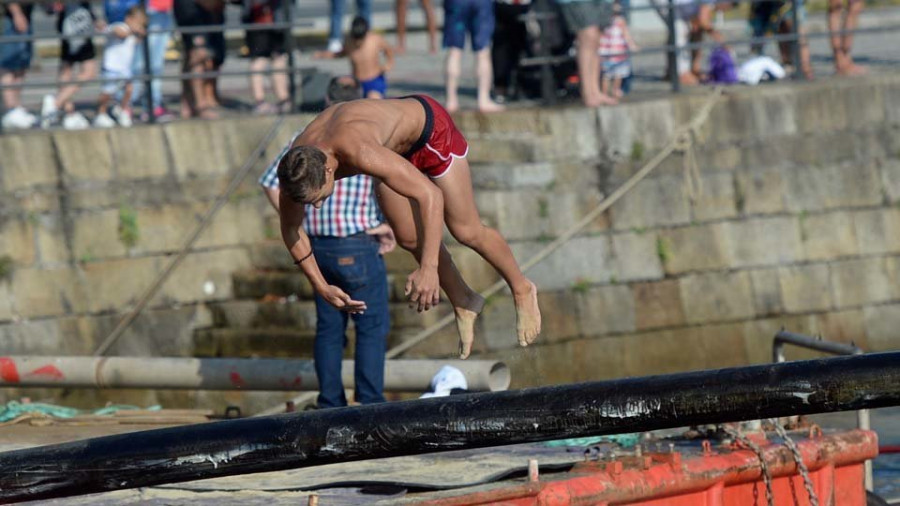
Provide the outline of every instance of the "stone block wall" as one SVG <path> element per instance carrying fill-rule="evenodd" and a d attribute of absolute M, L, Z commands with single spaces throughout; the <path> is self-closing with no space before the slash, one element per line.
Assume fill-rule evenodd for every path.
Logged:
<path fill-rule="evenodd" d="M 527 274 L 540 286 L 545 331 L 532 348 L 516 347 L 515 314 L 508 293 L 492 297 L 478 324 L 475 356 L 503 359 L 513 367 L 513 387 L 671 372 L 769 361 L 772 335 L 781 328 L 855 343 L 873 352 L 899 346 L 900 300 L 900 76 L 879 76 L 858 80 L 729 89 L 696 134 L 694 149 L 700 172 L 690 191 L 682 153 L 672 156 L 614 206 Z M 273 119 L 239 119 L 105 131 L 38 133 L 0 136 L 0 344 L 6 354 L 89 354 L 165 266 L 201 217 L 266 132 Z M 475 198 L 484 220 L 508 238 L 519 262 L 528 260 L 638 170 L 700 106 L 706 97 L 701 92 L 601 109 L 522 109 L 496 115 L 461 114 L 456 121 L 469 139 Z M 271 211 L 254 184 L 262 162 L 199 241 L 197 248 L 113 351 L 120 354 L 189 355 L 196 352 L 195 330 L 241 320 L 240 305 L 225 305 L 247 294 L 235 293 L 235 272 L 286 262 L 277 248 L 258 248 L 275 235 Z M 451 244 L 454 259 L 475 288 L 482 290 L 497 280 L 496 275 L 473 251 Z M 406 356 L 453 356 L 457 346 L 450 329 L 412 349 Z M 408 254 L 398 251 L 387 260 L 400 284 L 412 264 Z M 267 160 L 308 117 L 291 117 L 266 155 Z M 294 286 L 296 281 L 272 278 L 269 283 Z M 789 357 L 810 357 L 810 353 L 790 350 Z M 225 399 L 229 396 L 199 396 L 192 399 Z"/>

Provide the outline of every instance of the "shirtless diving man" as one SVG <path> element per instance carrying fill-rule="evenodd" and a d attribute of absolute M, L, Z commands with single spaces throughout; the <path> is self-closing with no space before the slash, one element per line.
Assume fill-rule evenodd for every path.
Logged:
<path fill-rule="evenodd" d="M 469 357 L 474 339 L 474 323 L 484 304 L 484 299 L 465 283 L 441 241 L 444 222 L 456 240 L 476 251 L 500 273 L 511 289 L 517 310 L 517 335 L 520 346 L 531 344 L 540 333 L 541 323 L 536 286 L 522 274 L 508 245 L 498 232 L 482 224 L 474 201 L 469 164 L 466 159 L 468 144 L 445 109 L 430 96 L 417 95 L 403 98 L 383 100 L 359 100 L 334 105 L 324 111 L 296 138 L 278 166 L 281 230 L 284 241 L 296 263 L 310 280 L 317 293 L 338 309 L 353 312 L 365 311 L 365 304 L 352 299 L 339 288 L 326 283 L 313 257 L 310 242 L 302 227 L 304 203 L 319 207 L 332 194 L 335 180 L 362 173 L 376 177 L 378 202 L 401 246 L 415 255 L 420 267 L 408 276 L 406 290 L 411 305 L 422 312 L 438 304 L 440 287 L 444 289 L 454 309 L 460 340 L 460 358 Z"/>

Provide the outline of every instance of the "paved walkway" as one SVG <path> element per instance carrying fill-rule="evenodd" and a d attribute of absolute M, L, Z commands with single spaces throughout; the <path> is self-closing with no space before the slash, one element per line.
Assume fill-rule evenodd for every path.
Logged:
<path fill-rule="evenodd" d="M 389 94 L 396 96 L 416 92 L 430 93 L 440 100 L 444 99 L 443 80 L 443 54 L 428 54 L 426 48 L 426 36 L 421 30 L 410 34 L 407 54 L 399 57 L 396 67 L 389 76 Z M 868 66 L 875 73 L 892 72 L 900 69 L 900 31 L 857 35 L 854 50 L 857 61 Z M 666 59 L 662 53 L 637 54 L 634 61 L 635 76 L 632 93 L 626 100 L 635 100 L 668 92 L 668 84 L 661 80 Z M 245 114 L 250 108 L 247 77 L 232 76 L 221 79 L 220 89 L 226 103 L 225 114 Z M 818 37 L 811 40 L 812 58 L 816 75 L 820 80 L 833 78 L 832 62 L 827 37 Z M 296 60 L 299 67 L 315 67 L 324 72 L 342 74 L 350 71 L 347 60 L 314 60 L 311 56 L 316 47 L 301 47 Z M 900 9 L 891 8 L 865 11 L 861 21 L 861 27 L 900 26 Z M 474 107 L 475 97 L 474 60 L 467 52 L 463 61 L 464 77 L 462 81 L 462 107 Z M 34 69 L 28 75 L 28 80 L 53 81 L 58 63 L 53 57 L 37 58 Z M 664 32 L 661 28 L 657 30 L 645 30 L 635 34 L 638 44 L 646 48 L 664 42 Z M 76 98 L 79 108 L 92 112 L 99 85 L 92 85 L 81 91 Z M 724 30 L 732 41 L 747 37 L 746 22 L 737 20 L 725 23 Z M 163 90 L 170 108 L 177 110 L 180 82 L 176 80 L 165 81 Z M 45 88 L 29 87 L 25 94 L 26 105 L 34 111 L 39 107 L 41 95 L 50 91 Z M 229 71 L 247 70 L 249 61 L 231 53 L 222 70 Z M 811 33 L 822 32 L 825 28 L 824 14 L 810 15 L 809 28 Z M 394 18 L 383 8 L 376 16 L 375 26 L 390 27 Z M 748 57 L 750 48 L 746 44 L 734 47 L 740 62 Z M 169 62 L 166 66 L 166 74 L 176 74 L 180 68 L 177 62 Z M 327 24 L 327 19 L 321 16 L 312 20 L 320 27 Z M 776 48 L 773 42 L 766 47 L 767 54 L 775 56 Z M 534 105 L 534 100 L 514 103 L 513 107 Z M 420 16 L 420 12 L 411 12 L 410 17 L 414 25 Z"/>

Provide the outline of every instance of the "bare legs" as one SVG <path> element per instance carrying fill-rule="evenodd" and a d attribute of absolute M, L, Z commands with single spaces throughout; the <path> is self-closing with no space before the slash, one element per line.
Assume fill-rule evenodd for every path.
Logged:
<path fill-rule="evenodd" d="M 95 78 L 97 74 L 97 61 L 92 59 L 82 62 L 77 76 L 73 83 L 72 78 L 72 65 L 63 65 L 60 70 L 59 79 L 64 83 L 59 90 L 55 99 L 57 109 L 70 113 L 74 110 L 74 106 L 71 100 L 80 88 L 82 82 L 90 80 Z"/>
<path fill-rule="evenodd" d="M 484 299 L 467 285 L 453 262 L 450 253 L 442 243 L 439 257 L 438 272 L 440 283 L 454 309 L 459 337 L 459 353 L 461 358 L 466 358 L 470 354 L 474 338 L 474 324 L 477 316 L 483 308 Z M 409 199 L 400 195 L 385 185 L 379 184 L 377 191 L 380 206 L 393 229 L 399 245 L 414 255 L 418 261 L 421 257 L 421 250 L 418 240 L 420 236 L 420 223 L 418 219 L 418 211 Z"/>
<path fill-rule="evenodd" d="M 866 73 L 866 68 L 854 63 L 851 54 L 853 38 L 852 31 L 858 26 L 858 17 L 864 7 L 863 0 L 847 0 L 846 16 L 843 12 L 843 0 L 830 0 L 828 7 L 828 28 L 831 33 L 830 40 L 834 58 L 836 72 L 841 75 L 860 75 Z"/>
<path fill-rule="evenodd" d="M 476 71 L 478 83 L 478 107 L 481 112 L 494 112 L 504 110 L 504 107 L 492 101 L 490 97 L 490 91 L 493 77 L 490 50 L 486 48 L 476 52 Z M 451 47 L 448 51 L 445 64 L 445 76 L 447 100 L 446 109 L 452 113 L 459 109 L 458 87 L 461 71 L 462 49 Z"/>
<path fill-rule="evenodd" d="M 406 45 L 406 17 L 408 5 L 408 0 L 395 0 L 395 9 L 397 40 L 397 45 L 396 49 L 399 54 L 405 53 Z M 429 52 L 433 54 L 437 53 L 437 25 L 432 0 L 421 0 L 422 8 L 424 12 L 429 40 Z"/>
<path fill-rule="evenodd" d="M 272 88 L 278 102 L 278 112 L 287 112 L 289 99 L 288 80 L 287 74 L 283 72 L 287 67 L 287 55 L 283 54 L 274 55 L 270 58 L 254 58 L 251 62 L 250 69 L 254 72 L 261 72 L 266 70 L 271 64 L 271 68 L 274 72 L 270 75 Z M 262 74 L 251 74 L 250 79 L 251 93 L 258 109 L 260 105 L 265 104 L 266 93 L 265 92 L 265 76 Z M 268 112 L 269 105 L 266 111 L 258 111 L 261 112 Z"/>
<path fill-rule="evenodd" d="M 523 275 L 505 239 L 495 230 L 484 225 L 481 221 L 474 200 L 470 170 L 466 159 L 455 159 L 449 171 L 442 177 L 434 180 L 435 184 L 441 189 L 444 197 L 444 211 L 445 221 L 452 235 L 463 244 L 473 249 L 497 270 L 511 288 L 517 311 L 517 335 L 519 344 L 524 347 L 532 343 L 540 332 L 541 318 L 537 300 L 537 290 L 534 284 Z"/>
<path fill-rule="evenodd" d="M 598 53 L 600 37 L 599 27 L 591 26 L 578 31 L 577 36 L 577 51 L 576 56 L 580 82 L 580 89 L 583 103 L 589 107 L 597 107 L 603 105 L 610 105 L 617 104 L 616 100 L 603 94 L 600 88 L 600 57 Z"/>
<path fill-rule="evenodd" d="M 455 112 L 459 109 L 458 88 L 461 69 L 462 49 L 450 47 L 448 51 L 445 63 L 445 73 L 446 93 L 447 97 L 446 108 L 451 113 Z"/>

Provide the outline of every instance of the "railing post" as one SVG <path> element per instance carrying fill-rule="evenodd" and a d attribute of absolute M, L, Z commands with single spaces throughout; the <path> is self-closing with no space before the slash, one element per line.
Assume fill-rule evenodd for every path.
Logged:
<path fill-rule="evenodd" d="M 155 123 L 156 121 L 152 96 L 152 85 L 153 77 L 151 68 L 149 42 L 150 33 L 146 33 L 143 39 L 140 50 L 142 51 L 143 61 L 142 77 L 144 92 L 143 100 L 145 109 L 150 123 Z M 141 0 L 140 5 L 148 20 L 150 15 L 147 9 L 147 0 Z"/>
<path fill-rule="evenodd" d="M 794 40 L 792 46 L 792 57 L 794 64 L 794 79 L 805 79 L 805 75 L 802 70 L 801 51 L 801 42 L 799 25 L 800 21 L 799 10 L 802 6 L 802 0 L 792 0 L 792 20 Z"/>
<path fill-rule="evenodd" d="M 544 59 L 540 71 L 541 93 L 544 103 L 548 105 L 552 105 L 556 103 L 556 86 L 553 71 L 552 64 L 549 60 L 550 54 L 550 38 L 548 33 L 548 28 L 549 24 L 545 16 L 538 16 L 538 23 L 540 27 L 540 36 L 538 52 L 538 56 Z M 550 14 L 552 4 L 546 0 L 537 0 L 534 6 L 537 8 L 538 14 Z"/>
<path fill-rule="evenodd" d="M 675 24 L 676 20 L 676 13 L 674 0 L 668 0 L 668 7 L 666 21 L 668 32 L 667 43 L 669 47 L 667 50 L 668 68 L 670 69 L 669 76 L 672 92 L 676 93 L 680 91 L 680 85 L 678 65 L 678 52 L 679 48 L 676 45 L 676 28 Z"/>
<path fill-rule="evenodd" d="M 293 37 L 294 13 L 293 2 L 296 0 L 284 0 L 283 7 L 285 11 L 285 17 L 288 25 L 285 31 L 285 47 L 287 54 L 287 65 L 290 107 L 290 113 L 296 112 L 296 86 L 295 77 L 296 77 L 294 56 L 295 42 Z"/>

